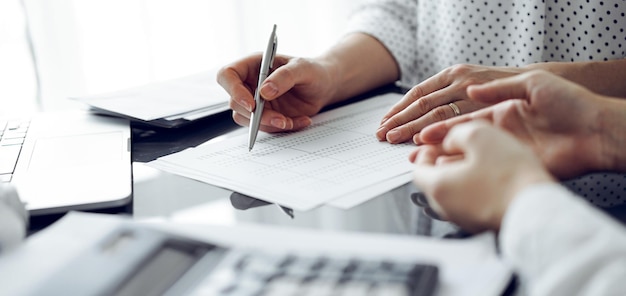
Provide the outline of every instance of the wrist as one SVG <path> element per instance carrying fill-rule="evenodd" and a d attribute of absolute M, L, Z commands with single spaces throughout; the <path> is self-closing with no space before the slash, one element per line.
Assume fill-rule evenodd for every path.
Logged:
<path fill-rule="evenodd" d="M 326 105 L 339 102 L 345 99 L 340 92 L 340 88 L 342 77 L 344 77 L 343 71 L 343 67 L 339 59 L 331 52 L 321 56 L 314 59 L 317 64 L 321 67 L 325 73 L 327 77 L 326 81 L 327 85 L 326 87 L 328 92 L 327 96 L 323 99 L 325 100 L 324 105 Z"/>
<path fill-rule="evenodd" d="M 600 141 L 601 150 L 599 154 L 601 155 L 599 170 L 621 172 L 626 172 L 626 150 L 623 148 L 626 147 L 626 139 L 623 128 L 626 124 L 626 101 L 623 99 L 605 97 L 602 101 L 600 111 L 597 116 L 597 120 L 601 134 Z"/>
<path fill-rule="evenodd" d="M 330 103 L 338 102 L 361 94 L 376 88 L 393 82 L 400 78 L 399 69 L 394 58 L 384 45 L 375 38 L 369 35 L 362 33 L 353 33 L 346 36 L 329 50 L 315 60 L 328 69 L 332 84 L 333 94 Z"/>
<path fill-rule="evenodd" d="M 588 66 L 589 62 L 542 62 L 528 65 L 521 67 L 527 71 L 536 70 L 543 70 L 566 79 L 572 81 L 579 83 L 580 81 L 584 80 L 584 77 L 579 77 L 581 73 L 584 73 L 584 68 Z"/>

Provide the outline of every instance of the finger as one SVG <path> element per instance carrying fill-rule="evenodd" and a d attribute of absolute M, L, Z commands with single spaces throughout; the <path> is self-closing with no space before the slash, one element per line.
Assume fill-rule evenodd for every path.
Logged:
<path fill-rule="evenodd" d="M 414 120 L 408 122 L 390 130 L 384 135 L 386 141 L 393 143 L 399 143 L 411 140 L 414 136 L 419 133 L 428 126 L 434 123 L 458 116 L 456 110 L 460 112 L 472 112 L 484 107 L 484 104 L 478 104 L 474 102 L 462 100 L 454 102 L 454 107 L 447 104 L 435 108 L 423 116 Z M 378 129 L 377 133 L 382 133 L 382 129 Z M 395 117 L 392 117 L 389 122 L 393 121 Z"/>
<path fill-rule="evenodd" d="M 267 132 L 278 132 L 293 131 L 302 129 L 310 125 L 312 122 L 311 118 L 306 116 L 291 117 L 287 117 L 280 113 L 270 109 L 266 109 L 263 114 L 260 126 L 260 130 Z"/>
<path fill-rule="evenodd" d="M 266 116 L 265 111 L 263 117 L 259 126 L 260 131 L 272 133 L 279 132 L 294 131 L 302 129 L 310 125 L 312 121 L 309 117 L 304 116 L 293 118 L 285 118 L 285 123 L 279 122 L 272 122 L 271 118 L 268 119 L 269 115 Z M 235 122 L 236 123 L 241 126 L 249 126 L 250 122 L 249 113 L 240 113 L 234 110 L 232 117 Z M 267 110 L 268 114 L 275 111 Z M 280 127 L 274 126 L 276 125 Z"/>
<path fill-rule="evenodd" d="M 383 117 L 381 121 L 381 125 L 385 123 L 391 117 L 405 109 L 412 104 L 421 98 L 434 92 L 444 88 L 450 85 L 450 83 L 441 72 L 435 75 L 420 83 L 409 90 L 398 103 L 395 104 Z M 424 110 L 431 110 L 429 108 Z"/>
<path fill-rule="evenodd" d="M 480 85 L 472 85 L 467 88 L 467 94 L 470 99 L 486 103 L 494 104 L 509 99 L 523 99 L 528 100 L 530 96 L 531 87 L 536 79 L 542 79 L 532 72 L 530 72 L 510 77 L 496 80 Z"/>
<path fill-rule="evenodd" d="M 440 169 L 435 167 L 431 164 L 419 163 L 416 160 L 416 164 L 413 171 L 413 183 L 422 191 L 427 194 L 433 190 L 436 184 L 441 175 Z"/>
<path fill-rule="evenodd" d="M 488 107 L 474 112 L 432 124 L 426 127 L 417 135 L 420 139 L 413 139 L 415 143 L 426 144 L 433 144 L 442 143 L 444 139 L 452 128 L 456 125 L 478 119 L 485 120 L 489 122 L 493 122 L 494 114 L 494 107 Z"/>
<path fill-rule="evenodd" d="M 384 125 L 380 127 L 376 134 L 377 138 L 384 140 L 390 143 L 401 143 L 411 139 L 414 135 L 418 133 L 425 127 L 437 121 L 441 118 L 442 119 L 453 117 L 455 114 L 453 110 L 449 105 L 436 107 L 424 116 L 423 116 L 411 121 L 406 121 L 414 118 L 408 109 L 397 114 L 389 119 Z"/>
<path fill-rule="evenodd" d="M 294 128 L 294 120 L 280 113 L 266 107 L 265 106 L 259 125 L 259 129 L 268 132 L 272 132 L 290 130 Z M 237 104 L 231 104 L 231 108 L 233 111 L 233 118 L 238 125 L 244 126 L 248 126 L 250 121 L 251 116 L 251 112 L 243 108 Z"/>
<path fill-rule="evenodd" d="M 247 117 L 238 112 L 234 110 L 233 110 L 232 114 L 232 118 L 234 122 L 241 126 L 249 126 L 250 121 L 249 117 Z"/>
<path fill-rule="evenodd" d="M 255 65 L 260 64 L 260 55 L 254 55 L 227 66 L 219 70 L 217 77 L 217 82 L 224 88 L 231 98 L 231 106 L 233 102 L 239 105 L 244 109 L 250 112 L 253 110 L 254 102 L 252 88 L 245 83 L 252 81 L 256 81 L 256 78 L 252 79 L 254 75 L 258 75 L 258 69 L 255 71 L 250 69 L 251 65 Z"/>
<path fill-rule="evenodd" d="M 460 161 L 464 159 L 464 156 L 461 154 L 457 154 L 453 155 L 443 155 L 437 158 L 436 163 L 436 165 L 443 165 Z"/>
<path fill-rule="evenodd" d="M 286 93 L 298 84 L 304 84 L 313 80 L 312 63 L 306 60 L 299 58 L 292 58 L 284 56 L 276 56 L 276 62 L 283 65 L 275 69 L 266 79 L 261 86 L 260 93 L 263 98 L 270 101 L 275 99 Z"/>
<path fill-rule="evenodd" d="M 451 101 L 452 96 L 448 92 L 440 91 L 433 93 L 427 94 L 422 97 L 413 99 L 410 95 L 413 90 L 418 89 L 419 85 L 415 87 L 405 95 L 399 104 L 395 105 L 389 113 L 385 117 L 376 133 L 377 138 L 382 141 L 387 139 L 387 133 L 396 128 L 419 119 L 440 107 L 440 106 Z M 400 140 L 398 136 L 398 141 L 404 141 L 408 140 L 406 133 L 402 140 Z"/>
<path fill-rule="evenodd" d="M 444 177 L 446 172 L 445 168 L 439 167 L 435 167 L 431 165 L 421 164 L 417 164 L 414 169 L 413 174 L 413 183 L 425 194 L 426 198 L 426 202 L 430 208 L 434 209 L 437 213 L 442 213 L 441 208 L 437 202 L 437 201 L 432 198 L 432 194 L 438 190 Z M 442 214 L 441 216 L 446 216 Z"/>
<path fill-rule="evenodd" d="M 466 158 L 470 158 L 480 151 L 484 151 L 483 147 L 493 145 L 494 141 L 492 140 L 494 127 L 487 122 L 482 120 L 478 120 L 456 125 L 452 128 L 444 139 L 442 146 L 447 155 L 454 154 L 462 154 Z"/>
<path fill-rule="evenodd" d="M 427 144 L 425 142 L 421 140 L 421 133 L 415 133 L 417 134 L 413 135 L 413 140 L 414 144 L 419 145 Z"/>
<path fill-rule="evenodd" d="M 421 148 L 422 147 L 418 147 L 418 148 L 409 153 L 409 161 L 412 163 L 414 163 L 417 158 L 417 156 Z"/>
<path fill-rule="evenodd" d="M 419 151 L 415 160 L 415 164 L 422 165 L 426 165 L 433 166 L 440 155 L 441 153 L 441 149 L 438 149 L 436 146 L 432 145 L 428 145 L 424 146 L 421 146 Z"/>

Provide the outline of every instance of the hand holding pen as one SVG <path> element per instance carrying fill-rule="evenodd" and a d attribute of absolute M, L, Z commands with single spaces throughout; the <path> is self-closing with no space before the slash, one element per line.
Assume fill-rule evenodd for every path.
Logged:
<path fill-rule="evenodd" d="M 258 130 L 271 133 L 300 130 L 312 124 L 311 117 L 319 112 L 322 108 L 328 104 L 336 91 L 332 82 L 332 70 L 328 68 L 331 64 L 318 59 L 298 58 L 276 54 L 269 74 L 263 82 L 259 84 L 260 65 L 262 64 L 263 55 L 256 53 L 236 61 L 222 68 L 219 72 L 217 78 L 218 82 L 230 95 L 230 106 L 233 112 L 233 121 L 242 126 L 249 126 L 251 122 L 252 112 L 255 108 L 254 95 L 259 92 L 265 103 L 260 121 Z"/>

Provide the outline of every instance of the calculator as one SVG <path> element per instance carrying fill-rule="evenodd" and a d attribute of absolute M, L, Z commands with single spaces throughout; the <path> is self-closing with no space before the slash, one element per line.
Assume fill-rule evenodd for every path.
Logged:
<path fill-rule="evenodd" d="M 438 267 L 432 264 L 379 258 L 325 254 L 307 255 L 296 253 L 244 248 L 224 247 L 175 235 L 138 225 L 123 225 L 84 253 L 80 254 L 36 290 L 34 295 L 229 295 L 299 295 L 405 295 L 409 296 L 435 295 L 438 285 Z"/>

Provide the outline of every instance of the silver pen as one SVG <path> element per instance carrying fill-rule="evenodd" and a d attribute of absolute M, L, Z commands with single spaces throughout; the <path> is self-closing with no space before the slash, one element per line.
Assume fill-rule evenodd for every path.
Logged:
<path fill-rule="evenodd" d="M 256 140 L 264 107 L 265 100 L 260 95 L 260 89 L 262 84 L 269 74 L 271 68 L 276 54 L 277 43 L 276 26 L 274 23 L 272 32 L 270 36 L 269 41 L 262 58 L 258 82 L 254 97 L 255 103 L 255 108 L 250 117 L 249 140 L 248 145 L 249 151 L 251 151 Z"/>

